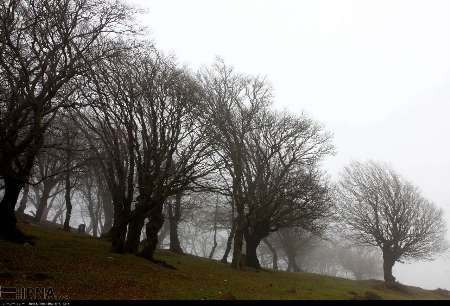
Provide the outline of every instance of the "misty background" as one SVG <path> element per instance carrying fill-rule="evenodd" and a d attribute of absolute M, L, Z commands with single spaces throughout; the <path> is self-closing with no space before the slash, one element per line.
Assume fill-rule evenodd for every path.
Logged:
<path fill-rule="evenodd" d="M 211 63 L 218 55 L 239 71 L 267 76 L 274 88 L 276 107 L 297 113 L 306 112 L 324 124 L 328 130 L 333 132 L 337 154 L 327 159 L 323 166 L 334 179 L 342 168 L 353 159 L 363 160 L 370 159 L 385 161 L 421 189 L 423 195 L 444 209 L 446 221 L 450 223 L 450 144 L 447 137 L 450 130 L 450 42 L 448 38 L 450 26 L 450 1 L 330 1 L 212 0 L 164 0 L 128 0 L 144 10 L 140 18 L 157 47 L 171 54 L 176 54 L 178 61 L 194 69 Z M 432 289 L 439 287 L 450 289 L 450 257 L 445 255 L 432 262 L 422 262 L 394 265 L 394 272 L 401 283 Z"/>

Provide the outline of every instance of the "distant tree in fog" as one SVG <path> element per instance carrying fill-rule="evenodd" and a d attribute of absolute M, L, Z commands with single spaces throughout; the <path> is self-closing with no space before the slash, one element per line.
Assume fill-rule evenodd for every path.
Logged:
<path fill-rule="evenodd" d="M 282 228 L 270 235 L 267 239 L 271 244 L 273 248 L 277 249 L 279 251 L 277 255 L 287 263 L 287 267 L 286 270 L 292 272 L 301 272 L 301 265 L 299 263 L 307 253 L 312 250 L 319 239 L 320 232 L 318 231 L 312 232 L 300 227 L 285 227 L 287 228 Z"/>
<path fill-rule="evenodd" d="M 336 190 L 337 213 L 343 224 L 343 228 L 348 238 L 360 244 L 379 247 L 383 254 L 383 262 L 384 278 L 387 283 L 391 284 L 395 283 L 395 278 L 392 274 L 392 269 L 395 263 L 415 259 L 432 259 L 432 256 L 444 250 L 444 240 L 446 232 L 446 225 L 443 218 L 443 212 L 432 203 L 423 197 L 417 188 L 394 171 L 386 166 L 375 162 L 354 162 L 345 167 Z"/>
<path fill-rule="evenodd" d="M 359 280 L 368 279 L 377 279 L 383 276 L 383 265 L 381 256 L 372 248 L 366 247 L 361 247 L 337 246 L 337 256 L 339 264 L 346 270 L 350 271 L 353 275 L 355 279 Z"/>
<path fill-rule="evenodd" d="M 41 150 L 35 160 L 35 165 L 31 176 L 34 181 L 36 181 L 36 184 L 31 185 L 33 196 L 31 199 L 33 204 L 36 208 L 34 215 L 35 221 L 38 222 L 47 220 L 47 216 L 52 204 L 52 199 L 63 190 L 60 185 L 61 181 L 61 174 L 64 169 L 64 164 L 59 156 L 62 152 L 52 147 Z M 52 139 L 52 137 L 46 137 L 48 138 Z"/>

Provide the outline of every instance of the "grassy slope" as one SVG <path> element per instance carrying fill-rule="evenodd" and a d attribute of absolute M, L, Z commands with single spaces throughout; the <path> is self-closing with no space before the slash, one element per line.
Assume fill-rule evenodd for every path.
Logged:
<path fill-rule="evenodd" d="M 378 298 L 389 299 L 449 299 L 450 296 L 414 287 L 406 287 L 399 291 L 387 290 L 381 281 L 355 281 L 306 273 L 295 273 L 251 270 L 235 271 L 227 265 L 210 260 L 187 255 L 182 256 L 163 251 L 157 252 L 157 257 L 176 267 L 177 270 L 168 269 L 131 255 L 120 255 L 109 253 L 109 243 L 93 238 L 64 232 L 57 229 L 48 229 L 30 225 L 22 225 L 24 231 L 37 237 L 37 246 L 18 245 L 0 241 L 0 285 L 5 286 L 38 287 L 54 287 L 56 296 L 75 299 L 226 299 L 233 296 L 239 299 L 356 299 Z"/>

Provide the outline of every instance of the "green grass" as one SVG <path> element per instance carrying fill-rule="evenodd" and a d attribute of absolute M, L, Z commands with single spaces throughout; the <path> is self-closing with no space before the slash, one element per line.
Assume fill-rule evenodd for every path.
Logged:
<path fill-rule="evenodd" d="M 132 255 L 118 255 L 109 252 L 109 243 L 94 238 L 32 225 L 21 225 L 26 233 L 36 236 L 36 246 L 20 245 L 0 241 L 0 286 L 37 287 L 53 287 L 57 297 L 66 297 L 70 299 L 227 299 L 231 298 L 242 299 L 450 299 L 446 293 L 425 290 L 415 287 L 405 287 L 395 290 L 386 288 L 382 281 L 356 281 L 307 273 L 276 272 L 269 270 L 250 270 L 236 271 L 228 265 L 212 260 L 186 255 L 176 255 L 166 251 L 157 251 L 156 258 L 175 266 L 176 270 L 168 269 Z"/>

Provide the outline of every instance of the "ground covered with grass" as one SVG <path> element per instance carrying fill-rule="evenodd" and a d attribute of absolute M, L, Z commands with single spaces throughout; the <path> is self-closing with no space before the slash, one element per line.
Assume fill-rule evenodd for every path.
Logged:
<path fill-rule="evenodd" d="M 175 270 L 158 265 L 132 255 L 118 255 L 109 252 L 109 243 L 92 237 L 64 232 L 59 229 L 44 228 L 29 224 L 21 226 L 25 233 L 36 236 L 36 246 L 20 245 L 0 241 L 0 286 L 33 287 L 53 287 L 57 298 L 82 299 L 450 299 L 448 292 L 436 290 L 430 291 L 415 287 L 403 286 L 395 290 L 386 288 L 382 281 L 356 281 L 307 273 L 294 273 L 265 270 L 250 270 L 236 271 L 228 265 L 212 260 L 186 255 L 178 255 L 165 251 L 157 252 L 156 258 L 174 266 Z"/>

